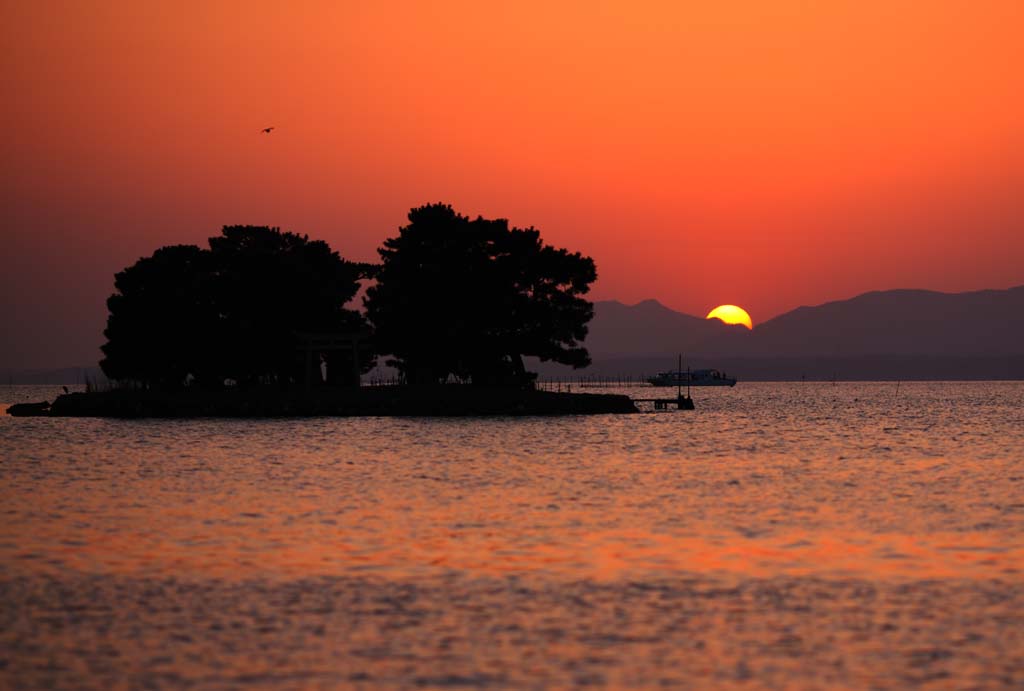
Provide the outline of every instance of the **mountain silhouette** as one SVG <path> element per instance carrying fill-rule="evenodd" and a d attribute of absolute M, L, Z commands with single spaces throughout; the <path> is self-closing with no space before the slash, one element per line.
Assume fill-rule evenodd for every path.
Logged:
<path fill-rule="evenodd" d="M 617 301 L 597 301 L 586 344 L 595 364 L 584 373 L 594 376 L 609 376 L 649 374 L 674 367 L 677 353 L 683 353 L 689 366 L 723 368 L 743 379 L 1024 379 L 1024 286 L 1009 289 L 953 293 L 919 290 L 876 291 L 815 306 L 800 307 L 748 329 L 677 312 L 651 299 L 630 306 Z M 541 366 L 542 376 L 571 376 L 567 371 Z"/>
<path fill-rule="evenodd" d="M 707 320 L 677 312 L 651 299 L 629 306 L 613 300 L 595 303 L 595 316 L 585 345 L 597 356 L 640 356 L 684 352 L 703 356 L 790 357 L 854 357 L 870 355 L 995 356 L 1024 354 L 1024 286 L 1003 290 L 987 290 L 953 294 L 922 290 L 894 290 L 869 292 L 850 299 L 800 307 L 756 326 L 752 331 L 738 325 L 728 326 L 717 320 Z"/>
<path fill-rule="evenodd" d="M 762 356 L 842 356 L 879 355 L 996 356 L 1024 354 L 1024 286 L 1003 290 L 986 290 L 952 294 L 921 290 L 896 290 L 869 292 L 847 300 L 831 302 L 813 307 L 801 307 L 766 322 L 756 328 L 744 354 Z"/>
<path fill-rule="evenodd" d="M 727 346 L 731 350 L 742 347 L 742 343 L 751 334 L 745 327 L 725 324 L 719 320 L 709 320 L 674 311 L 655 300 L 649 299 L 632 306 L 616 301 L 600 301 L 595 303 L 595 316 L 591 323 L 585 343 L 593 357 L 640 356 L 661 356 L 674 353 L 716 352 Z"/>

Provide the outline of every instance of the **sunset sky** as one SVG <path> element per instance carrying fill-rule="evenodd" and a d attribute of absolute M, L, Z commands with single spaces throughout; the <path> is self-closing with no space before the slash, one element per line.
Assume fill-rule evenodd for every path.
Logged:
<path fill-rule="evenodd" d="M 201 243 L 225 224 L 267 224 L 325 239 L 346 258 L 374 261 L 376 247 L 402 224 L 409 207 L 444 200 L 466 214 L 508 218 L 514 225 L 538 227 L 548 242 L 592 255 L 600 273 L 591 297 L 635 302 L 650 297 L 698 317 L 722 302 L 746 307 L 756 324 L 793 308 L 880 289 L 914 287 L 954 291 L 1024 284 L 1024 3 L 1019 0 L 885 0 L 666 2 L 164 2 L 0 2 L 2 129 L 0 369 L 95 364 L 115 272 L 164 244 Z"/>

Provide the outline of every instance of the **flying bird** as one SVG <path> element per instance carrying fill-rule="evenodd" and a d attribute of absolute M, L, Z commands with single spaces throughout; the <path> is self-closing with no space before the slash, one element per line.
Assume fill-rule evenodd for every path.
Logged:
<path fill-rule="evenodd" d="M 262 129 L 261 132 L 269 134 L 273 130 L 276 128 L 272 126 L 273 127 L 267 127 Z"/>

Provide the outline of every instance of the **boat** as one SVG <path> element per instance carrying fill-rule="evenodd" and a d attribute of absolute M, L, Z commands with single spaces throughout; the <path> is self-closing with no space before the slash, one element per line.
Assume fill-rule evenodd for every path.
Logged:
<path fill-rule="evenodd" d="M 654 386 L 735 386 L 737 380 L 715 369 L 698 369 L 690 371 L 673 370 L 662 372 L 646 380 Z"/>

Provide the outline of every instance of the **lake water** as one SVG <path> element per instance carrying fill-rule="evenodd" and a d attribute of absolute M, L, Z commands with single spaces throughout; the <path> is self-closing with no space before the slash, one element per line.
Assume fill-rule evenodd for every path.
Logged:
<path fill-rule="evenodd" d="M 1024 383 L 788 383 L 741 383 L 733 389 L 694 389 L 697 410 L 625 416 L 465 419 L 361 419 L 132 421 L 0 417 L 0 688 L 65 688 L 559 688 L 589 685 L 623 688 L 1020 688 L 1024 683 Z M 53 398 L 60 388 L 0 387 L 0 402 Z"/>

